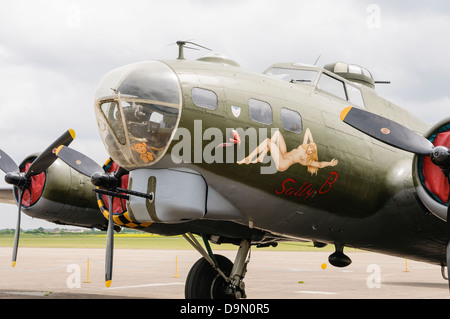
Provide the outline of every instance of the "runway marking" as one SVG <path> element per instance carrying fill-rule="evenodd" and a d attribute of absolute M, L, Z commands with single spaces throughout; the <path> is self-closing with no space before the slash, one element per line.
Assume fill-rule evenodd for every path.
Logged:
<path fill-rule="evenodd" d="M 338 293 L 329 292 L 315 291 L 297 291 L 297 293 L 312 294 L 319 294 L 330 295 L 334 295 Z"/>
<path fill-rule="evenodd" d="M 151 284 L 147 284 L 139 285 L 128 286 L 116 287 L 104 288 L 108 290 L 123 289 L 129 289 L 136 288 L 151 287 L 162 286 L 181 285 L 185 285 L 185 283 L 155 283 Z"/>

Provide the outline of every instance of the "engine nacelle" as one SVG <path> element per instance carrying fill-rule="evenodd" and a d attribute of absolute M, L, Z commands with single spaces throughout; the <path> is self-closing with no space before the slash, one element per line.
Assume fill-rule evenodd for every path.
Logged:
<path fill-rule="evenodd" d="M 449 189 L 448 182 L 441 169 L 432 162 L 429 156 L 424 156 L 414 155 L 413 170 L 414 183 L 419 197 L 423 204 L 436 216 L 445 221 L 447 218 L 447 208 Z M 428 139 L 436 146 L 440 145 L 450 147 L 450 118 L 447 118 L 432 126 L 423 136 Z"/>
<path fill-rule="evenodd" d="M 90 179 L 74 170 L 58 159 L 43 173 L 31 177 L 31 184 L 24 192 L 22 203 L 22 211 L 26 214 L 32 217 L 46 220 L 58 224 L 79 226 L 83 227 L 105 229 L 107 226 L 107 221 L 101 213 L 97 205 L 96 195 L 93 191 L 94 187 Z M 22 171 L 27 170 L 31 162 L 38 156 L 32 155 L 24 160 L 19 166 Z M 17 191 L 15 192 L 16 202 L 18 201 Z"/>

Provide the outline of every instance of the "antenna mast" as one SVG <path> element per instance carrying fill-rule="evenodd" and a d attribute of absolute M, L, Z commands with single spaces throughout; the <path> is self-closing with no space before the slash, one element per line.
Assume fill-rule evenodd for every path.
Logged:
<path fill-rule="evenodd" d="M 176 44 L 178 45 L 179 49 L 178 58 L 176 59 L 183 60 L 184 60 L 184 48 L 195 50 L 200 50 L 199 48 L 202 48 L 207 50 L 212 51 L 212 50 L 206 47 L 200 45 L 193 42 L 187 41 L 177 41 Z M 186 46 L 186 44 L 189 44 L 197 46 L 198 48 L 190 47 Z"/>

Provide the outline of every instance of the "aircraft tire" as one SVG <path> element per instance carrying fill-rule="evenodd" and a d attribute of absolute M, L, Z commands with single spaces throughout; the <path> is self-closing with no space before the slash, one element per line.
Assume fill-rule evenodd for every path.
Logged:
<path fill-rule="evenodd" d="M 206 259 L 201 258 L 194 264 L 189 273 L 186 281 L 185 290 L 185 299 L 235 299 L 224 292 L 227 286 L 225 281 L 221 275 L 212 267 Z M 214 255 L 219 267 L 226 276 L 229 276 L 233 267 L 233 263 L 227 258 L 221 255 Z"/>

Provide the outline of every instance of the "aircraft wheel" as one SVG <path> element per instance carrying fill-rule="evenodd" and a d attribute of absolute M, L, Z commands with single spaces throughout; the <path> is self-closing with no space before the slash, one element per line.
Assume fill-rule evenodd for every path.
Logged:
<path fill-rule="evenodd" d="M 185 290 L 185 299 L 233 299 L 233 297 L 225 293 L 227 285 L 225 280 L 210 264 L 206 259 L 202 258 L 194 264 L 189 273 L 186 281 Z M 226 257 L 219 255 L 214 255 L 219 267 L 226 276 L 230 275 L 233 265 L 233 263 Z"/>

